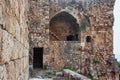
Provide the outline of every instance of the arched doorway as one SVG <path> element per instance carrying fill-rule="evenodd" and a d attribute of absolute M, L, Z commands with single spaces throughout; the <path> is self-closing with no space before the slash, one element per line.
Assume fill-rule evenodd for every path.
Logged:
<path fill-rule="evenodd" d="M 53 41 L 78 41 L 79 39 L 79 33 L 80 29 L 79 28 L 79 24 L 78 24 L 76 19 L 70 14 L 64 11 L 62 12 L 61 12 L 56 15 L 52 18 L 51 17 L 50 24 L 50 28 L 49 26 L 50 34 L 50 40 Z"/>

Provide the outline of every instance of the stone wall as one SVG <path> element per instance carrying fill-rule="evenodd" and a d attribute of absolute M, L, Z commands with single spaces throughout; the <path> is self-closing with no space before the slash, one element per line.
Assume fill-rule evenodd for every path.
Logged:
<path fill-rule="evenodd" d="M 77 72 L 95 79 L 104 80 L 108 79 L 117 80 L 119 79 L 118 74 L 119 69 L 117 65 L 117 62 L 114 56 L 113 51 L 113 31 L 112 29 L 114 17 L 113 19 L 113 10 L 114 0 L 104 0 L 100 1 L 96 0 L 84 1 L 82 5 L 79 2 L 76 4 L 69 3 L 65 4 L 58 4 L 53 2 L 49 2 L 49 0 L 0 0 L 0 80 L 28 80 L 29 70 L 29 63 L 33 65 L 33 49 L 37 47 L 41 48 L 42 47 L 44 49 L 43 54 L 43 64 L 47 64 L 49 68 L 54 70 L 56 71 L 60 71 L 62 67 L 66 66 L 74 66 Z M 51 18 L 57 13 L 64 8 L 71 10 L 72 14 L 77 20 L 77 24 L 78 22 L 80 30 L 78 33 L 80 34 L 79 39 L 80 37 L 79 41 L 70 42 L 66 41 L 50 41 L 49 34 L 49 23 Z M 89 39 L 87 43 L 87 36 L 90 36 L 90 41 Z"/>
<path fill-rule="evenodd" d="M 34 56 L 33 51 L 33 49 L 37 47 L 38 48 L 39 48 L 43 47 L 44 51 L 42 52 L 44 52 L 43 56 L 44 54 L 43 59 L 44 57 L 43 62 L 45 63 L 47 59 L 48 58 L 46 54 L 50 53 L 49 52 L 49 1 L 47 0 L 36 0 L 38 1 L 33 0 L 29 0 L 29 6 L 30 4 L 29 9 L 29 14 L 28 12 L 29 21 L 29 37 L 30 43 L 29 41 L 30 47 L 30 57 L 29 55 L 30 59 L 30 64 L 33 64 L 33 54 Z"/>
<path fill-rule="evenodd" d="M 41 1 L 43 0 L 29 0 L 30 7 L 29 12 L 29 28 L 30 32 L 29 36 L 30 42 L 30 64 L 33 64 L 33 48 L 38 47 L 42 47 L 44 48 L 43 63 L 48 65 L 48 67 L 56 71 L 60 71 L 59 70 L 66 65 L 75 67 L 77 72 L 86 75 L 95 79 L 103 80 L 110 79 L 114 80 L 118 80 L 118 71 L 119 71 L 116 60 L 113 53 L 113 31 L 112 29 L 114 17 L 113 19 L 113 10 L 114 0 L 108 1 L 109 0 L 105 0 L 97 1 L 99 0 L 94 0 L 79 2 L 76 4 L 66 3 L 68 4 L 58 4 L 53 2 L 49 2 L 48 0 Z M 79 39 L 80 37 L 79 41 L 73 41 L 75 42 L 67 41 L 50 41 L 49 35 L 55 38 L 56 36 L 49 34 L 50 33 L 49 28 L 49 23 L 52 18 L 61 10 L 62 12 L 62 10 L 68 12 L 72 12 L 73 16 L 77 19 L 77 24 L 78 22 L 80 30 L 78 33 L 80 34 Z M 88 35 L 90 37 L 90 41 L 86 41 Z M 63 29 L 62 27 L 61 30 Z"/>
<path fill-rule="evenodd" d="M 90 67 L 89 61 L 90 57 L 90 55 L 89 51 L 82 46 L 80 45 L 82 44 L 76 41 L 77 42 L 73 41 L 75 42 L 72 41 L 72 42 L 63 41 L 65 42 L 61 41 L 57 42 L 58 41 L 52 41 L 50 44 L 50 54 L 51 60 L 50 60 L 51 62 L 50 63 L 54 65 L 51 67 L 55 68 L 53 69 L 58 71 L 65 66 L 74 66 L 76 70 L 79 70 L 80 67 L 81 73 L 84 73 L 85 71 L 85 64 L 86 66 L 86 67 Z M 54 57 L 54 62 L 53 60 Z"/>
<path fill-rule="evenodd" d="M 26 0 L 0 0 L 0 80 L 28 80 L 29 70 L 29 64 L 28 66 L 29 60 L 28 54 L 29 50 L 28 35 L 28 24 L 27 26 L 28 21 L 27 17 L 28 5 L 28 1 Z"/>
<path fill-rule="evenodd" d="M 81 7 L 77 7 L 81 5 L 79 5 L 75 4 L 78 6 L 73 5 L 72 7 L 78 8 L 79 11 L 77 12 L 79 13 L 81 17 L 78 21 L 80 21 L 80 26 L 81 30 L 80 35 L 81 33 L 81 42 L 51 42 L 50 47 L 51 45 L 50 51 L 52 51 L 51 54 L 55 58 L 53 64 L 55 64 L 53 67 L 57 70 L 64 66 L 65 65 L 69 65 L 74 66 L 77 68 L 78 72 L 86 75 L 91 76 L 96 79 L 99 78 L 100 80 L 104 80 L 109 79 L 118 80 L 118 72 L 119 70 L 117 65 L 117 61 L 114 56 L 113 51 L 113 31 L 112 29 L 114 17 L 113 19 L 113 10 L 114 0 L 109 1 L 105 0 L 101 1 L 96 1 L 98 0 L 92 1 L 92 0 L 89 2 L 86 1 L 82 3 L 85 5 Z M 86 42 L 87 35 L 91 37 L 91 41 L 90 42 Z M 66 5 L 70 7 L 67 3 Z M 76 44 L 80 44 L 81 45 L 76 45 Z M 86 23 L 83 22 L 86 21 Z M 97 61 L 98 63 L 95 62 Z M 115 76 L 110 76 L 113 75 Z M 78 56 L 77 54 L 78 52 Z M 109 69 L 108 67 L 109 65 Z M 87 25 L 84 25 L 85 24 Z"/>

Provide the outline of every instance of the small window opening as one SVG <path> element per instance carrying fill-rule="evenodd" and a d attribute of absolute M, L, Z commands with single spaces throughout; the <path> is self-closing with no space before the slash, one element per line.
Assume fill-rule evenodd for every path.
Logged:
<path fill-rule="evenodd" d="M 67 35 L 67 41 L 73 41 L 74 40 L 74 36 L 73 35 L 69 35 L 68 37 Z"/>
<path fill-rule="evenodd" d="M 86 38 L 86 42 L 91 42 L 91 36 L 87 36 Z"/>
<path fill-rule="evenodd" d="M 52 60 L 53 63 L 55 61 L 53 57 Z"/>

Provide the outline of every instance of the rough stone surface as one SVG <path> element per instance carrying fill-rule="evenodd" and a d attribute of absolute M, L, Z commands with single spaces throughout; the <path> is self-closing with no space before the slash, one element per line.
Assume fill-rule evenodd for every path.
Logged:
<path fill-rule="evenodd" d="M 0 65 L 0 71 L 1 75 L 0 73 L 0 79 L 3 80 L 7 80 L 8 74 L 7 76 L 7 71 L 5 65 Z"/>
<path fill-rule="evenodd" d="M 0 80 L 28 80 L 29 70 L 29 64 L 33 65 L 33 58 L 34 54 L 33 50 L 35 47 L 39 48 L 43 48 L 43 65 L 47 65 L 48 69 L 50 69 L 55 71 L 59 71 L 65 66 L 70 66 L 74 67 L 77 72 L 86 76 L 92 77 L 93 79 L 104 80 L 119 80 L 119 69 L 117 65 L 117 61 L 114 56 L 113 51 L 113 31 L 112 29 L 114 17 L 113 19 L 113 12 L 114 0 L 83 0 L 76 0 L 76 2 L 73 1 L 75 0 L 67 0 L 65 3 L 64 0 L 30 0 L 0 0 Z M 64 12 L 71 15 L 68 19 L 73 16 L 73 20 L 68 23 L 65 18 L 64 24 L 61 24 L 59 21 L 62 17 L 60 18 L 58 14 L 66 16 L 63 13 Z M 67 40 L 71 37 L 71 34 L 75 41 L 65 41 Z M 57 24 L 53 23 L 58 19 Z M 52 25 L 48 25 L 50 21 L 52 23 Z M 58 31 L 62 34 L 57 35 Z M 55 20 L 53 19 L 56 15 L 57 17 Z M 75 28 L 75 26 L 79 27 L 80 28 Z M 53 39 L 55 40 L 50 40 Z"/>
<path fill-rule="evenodd" d="M 56 71 L 60 71 L 64 66 L 71 66 L 75 67 L 76 71 L 80 73 L 93 78 L 94 79 L 104 80 L 109 79 L 118 80 L 119 77 L 118 74 L 119 69 L 118 69 L 115 58 L 113 54 L 113 31 L 112 29 L 114 17 L 113 19 L 113 8 L 115 0 L 99 0 L 101 1 L 95 0 L 83 0 L 85 1 L 80 0 L 76 0 L 76 3 L 72 2 L 70 1 L 72 0 L 67 0 L 65 4 L 63 0 L 51 0 L 50 2 L 46 0 L 42 1 L 43 0 L 29 0 L 30 7 L 29 14 L 29 28 L 30 32 L 29 36 L 30 42 L 30 64 L 33 64 L 33 57 L 34 55 L 33 48 L 37 47 L 41 48 L 42 47 L 44 48 L 43 57 L 43 64 L 45 65 L 47 64 L 49 68 Z M 62 15 L 63 12 L 69 13 L 70 15 L 76 19 L 76 23 L 79 25 L 78 36 L 78 41 L 66 41 L 68 33 L 71 33 L 68 27 L 70 27 L 67 22 L 64 22 L 64 24 L 59 23 L 60 20 L 59 15 Z M 50 28 L 49 22 L 52 22 L 52 28 Z M 55 24 L 56 19 L 57 20 L 59 21 Z M 56 34 L 61 33 L 60 36 Z M 56 17 L 57 16 L 55 20 L 52 18 Z M 111 57 L 112 55 L 112 60 L 110 59 Z"/>
<path fill-rule="evenodd" d="M 77 73 L 68 69 L 65 69 L 64 72 L 65 80 L 68 80 L 66 79 L 71 80 L 91 80 L 91 79 Z"/>
<path fill-rule="evenodd" d="M 28 54 L 29 50 L 28 33 L 28 27 L 27 23 L 28 19 L 27 17 L 28 5 L 28 1 L 26 0 L 0 0 L 0 80 L 28 80 L 29 71 L 28 68 L 29 68 L 28 65 L 29 61 L 28 63 L 29 58 Z"/>
<path fill-rule="evenodd" d="M 48 54 L 49 50 L 48 52 L 49 48 L 49 1 L 47 0 L 39 0 L 37 1 L 29 0 L 29 3 L 30 7 L 28 16 L 29 18 L 29 24 L 30 22 L 29 27 L 29 31 L 31 32 L 29 32 L 30 48 L 30 57 L 29 55 L 30 59 L 30 64 L 32 64 L 33 60 L 33 48 L 37 47 L 41 48 L 42 46 L 44 49 L 44 55 L 43 53 L 44 57 L 42 58 L 44 58 L 43 62 L 45 63 L 46 61 L 45 59 L 47 58 L 46 54 Z"/>
<path fill-rule="evenodd" d="M 63 77 L 63 72 L 56 72 L 56 76 L 59 77 Z"/>

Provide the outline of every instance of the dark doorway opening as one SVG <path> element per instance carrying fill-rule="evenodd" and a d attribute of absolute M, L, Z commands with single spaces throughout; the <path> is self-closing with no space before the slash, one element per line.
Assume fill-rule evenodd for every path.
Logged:
<path fill-rule="evenodd" d="M 33 67 L 36 68 L 43 68 L 43 48 L 34 48 L 34 52 L 33 63 Z"/>

